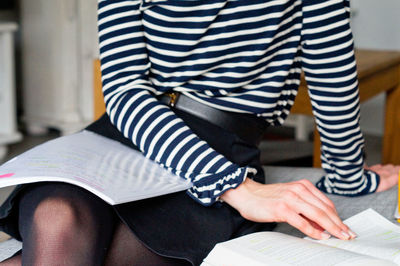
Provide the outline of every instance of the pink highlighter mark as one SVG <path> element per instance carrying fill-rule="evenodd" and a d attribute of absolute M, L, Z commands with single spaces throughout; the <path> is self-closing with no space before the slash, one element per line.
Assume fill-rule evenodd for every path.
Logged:
<path fill-rule="evenodd" d="M 0 175 L 0 178 L 6 178 L 11 177 L 16 174 L 12 173 L 7 173 L 9 174 Z"/>

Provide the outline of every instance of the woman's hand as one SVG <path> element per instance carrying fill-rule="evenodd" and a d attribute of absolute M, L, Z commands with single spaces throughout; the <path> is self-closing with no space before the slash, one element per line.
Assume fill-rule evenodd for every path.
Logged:
<path fill-rule="evenodd" d="M 340 220 L 333 203 L 308 180 L 302 180 L 290 183 L 268 184 L 267 185 L 258 183 L 250 179 L 246 179 L 238 188 L 226 191 L 220 198 L 239 211 L 242 216 L 249 220 L 257 222 L 287 222 L 301 231 L 308 236 L 317 239 L 326 239 L 330 237 L 330 234 L 345 240 L 353 238 L 357 236 Z M 325 233 L 325 230 L 331 234 Z"/>
<path fill-rule="evenodd" d="M 379 174 L 380 178 L 380 182 L 376 191 L 379 192 L 387 190 L 391 188 L 397 184 L 399 176 L 400 166 L 396 166 L 391 164 L 384 165 L 378 164 L 370 167 L 365 167 L 366 169 L 371 170 Z"/>

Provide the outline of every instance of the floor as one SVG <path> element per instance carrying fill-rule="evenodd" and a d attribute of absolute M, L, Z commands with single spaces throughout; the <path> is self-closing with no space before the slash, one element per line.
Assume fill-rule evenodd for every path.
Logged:
<path fill-rule="evenodd" d="M 261 150 L 261 159 L 264 165 L 276 165 L 283 166 L 287 165 L 296 166 L 310 166 L 312 159 L 312 143 L 307 141 L 301 142 L 294 142 L 291 138 L 292 133 L 290 129 L 281 128 L 274 131 L 268 132 L 267 140 L 262 142 L 260 146 Z M 0 161 L 2 163 L 33 147 L 60 135 L 56 132 L 52 131 L 48 135 L 42 136 L 25 136 L 22 142 L 7 146 L 9 147 L 7 157 L 2 161 Z M 366 142 L 367 164 L 371 165 L 380 162 L 381 158 L 381 152 L 382 138 L 380 137 L 367 135 L 365 136 Z M 14 187 L 0 188 L 0 204 L 4 201 L 12 190 Z M 8 236 L 0 232 L 0 243 L 8 238 Z M 270 155 L 274 153 L 274 157 Z"/>

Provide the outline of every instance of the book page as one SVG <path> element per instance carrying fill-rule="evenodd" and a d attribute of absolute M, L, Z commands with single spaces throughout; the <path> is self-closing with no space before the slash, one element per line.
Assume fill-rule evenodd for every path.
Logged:
<path fill-rule="evenodd" d="M 118 142 L 88 131 L 61 137 L 38 146 L 5 163 L 0 168 L 0 187 L 42 181 L 58 181 L 71 183 L 82 187 L 101 197 L 110 204 L 115 204 L 162 195 L 188 189 L 191 185 L 190 181 L 185 180 L 169 172 L 156 163 L 146 158 L 140 153 Z"/>
<path fill-rule="evenodd" d="M 349 241 L 345 241 L 334 238 L 326 240 L 319 240 L 316 242 L 351 251 L 393 261 L 399 265 L 400 265 L 400 226 L 394 224 L 389 221 L 373 210 L 372 209 L 368 209 L 344 221 L 344 223 L 350 227 L 358 236 L 354 239 Z"/>
<path fill-rule="evenodd" d="M 213 265 L 217 266 L 226 265 L 235 266 L 250 265 L 254 266 L 263 265 L 292 265 L 305 266 L 356 265 L 396 265 L 391 262 L 377 259 L 344 250 L 333 248 L 311 241 L 294 237 L 276 232 L 261 232 L 251 234 L 225 242 L 217 244 L 210 254 L 205 259 L 205 265 Z"/>

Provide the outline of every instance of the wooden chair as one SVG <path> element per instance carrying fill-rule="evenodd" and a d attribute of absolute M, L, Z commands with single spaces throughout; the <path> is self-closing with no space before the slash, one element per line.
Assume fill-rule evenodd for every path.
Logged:
<path fill-rule="evenodd" d="M 102 116 L 105 112 L 106 111 L 102 90 L 101 71 L 100 64 L 100 60 L 96 59 L 98 60 L 94 60 L 93 66 L 94 76 L 94 90 L 93 94 L 94 98 L 94 120 L 96 120 Z"/>

